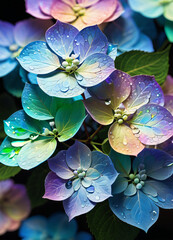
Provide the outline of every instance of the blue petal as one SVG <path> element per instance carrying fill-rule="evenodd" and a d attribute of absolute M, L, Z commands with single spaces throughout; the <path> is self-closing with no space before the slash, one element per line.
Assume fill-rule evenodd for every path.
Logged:
<path fill-rule="evenodd" d="M 46 74 L 52 72 L 60 67 L 60 64 L 58 56 L 53 53 L 48 47 L 46 43 L 42 41 L 36 41 L 29 44 L 22 50 L 20 54 L 17 58 L 22 67 L 29 72 L 31 72 L 37 74 Z"/>
<path fill-rule="evenodd" d="M 159 180 L 164 180 L 170 177 L 173 173 L 173 157 L 165 152 L 157 149 L 144 149 L 135 159 L 133 163 L 133 168 L 135 172 L 140 164 L 140 163 L 144 164 L 146 172 L 147 175 L 152 178 Z"/>
<path fill-rule="evenodd" d="M 9 46 L 14 43 L 14 36 L 13 34 L 14 26 L 10 23 L 4 21 L 0 21 L 0 45 L 3 46 Z"/>
<path fill-rule="evenodd" d="M 110 207 L 111 209 L 116 216 L 121 220 L 125 222 L 138 228 L 142 229 L 147 232 L 150 227 L 157 221 L 159 213 L 159 209 L 150 198 L 148 198 L 145 194 L 138 190 L 137 194 L 131 197 L 128 197 L 123 194 L 114 195 L 114 197 L 109 199 Z"/>
<path fill-rule="evenodd" d="M 4 61 L 0 61 L 0 77 L 3 77 L 10 73 L 10 72 L 14 70 L 18 63 L 16 60 L 17 59 L 8 59 Z"/>
<path fill-rule="evenodd" d="M 0 47 L 0 61 L 3 61 L 9 58 L 10 58 L 11 54 L 11 53 L 8 49 L 8 48 L 1 46 Z"/>
<path fill-rule="evenodd" d="M 110 158 L 106 155 L 102 153 L 97 151 L 93 151 L 91 155 L 92 162 L 91 163 L 91 168 L 93 168 L 97 170 L 101 175 L 107 177 L 110 185 L 115 181 L 118 175 L 117 171 L 116 171 L 112 162 Z"/>
<path fill-rule="evenodd" d="M 124 195 L 127 196 L 131 196 L 135 195 L 137 190 L 136 189 L 135 185 L 132 183 L 131 184 L 130 183 L 126 189 L 125 188 Z"/>
<path fill-rule="evenodd" d="M 137 42 L 133 47 L 133 50 L 138 50 L 143 51 L 152 52 L 154 51 L 153 44 L 150 38 L 144 34 L 142 33 L 140 33 L 140 37 Z"/>
<path fill-rule="evenodd" d="M 101 202 L 107 199 L 112 196 L 111 191 L 111 186 L 112 182 L 105 176 L 102 176 L 96 180 L 94 180 L 92 184 L 94 187 L 94 191 L 92 192 L 87 192 L 87 196 L 90 201 L 95 202 Z"/>
<path fill-rule="evenodd" d="M 93 239 L 91 235 L 92 234 L 90 234 L 86 232 L 79 232 L 76 237 L 76 240 L 92 240 Z"/>
<path fill-rule="evenodd" d="M 61 98 L 69 98 L 77 96 L 83 93 L 84 92 L 84 88 L 79 85 L 74 77 L 64 72 L 60 72 L 58 71 L 51 74 L 43 75 L 42 76 L 40 75 L 37 80 L 40 87 L 44 92 L 51 96 L 53 96 Z"/>
<path fill-rule="evenodd" d="M 46 217 L 37 215 L 29 218 L 22 222 L 22 224 L 19 231 L 19 236 L 23 239 L 38 239 L 43 240 L 41 239 L 46 239 L 48 236 L 47 220 Z"/>
<path fill-rule="evenodd" d="M 130 156 L 122 154 L 119 153 L 113 150 L 112 150 L 110 154 L 110 157 L 114 164 L 116 170 L 120 173 L 121 173 L 122 176 L 128 177 L 129 174 L 131 170 L 131 160 Z"/>
<path fill-rule="evenodd" d="M 73 219 L 75 217 L 86 213 L 93 209 L 95 207 L 95 203 L 93 203 L 88 199 L 86 194 L 86 190 L 81 186 L 79 190 L 77 192 L 73 193 L 73 195 L 69 198 L 63 201 L 63 204 L 65 211 L 69 218 L 69 220 Z"/>
<path fill-rule="evenodd" d="M 80 31 L 75 38 L 74 43 L 74 53 L 80 56 L 80 62 L 82 62 L 89 56 L 96 53 L 102 53 L 106 54 L 108 46 L 108 41 L 106 37 L 98 27 L 99 26 L 90 26 L 92 27 L 87 27 Z"/>
<path fill-rule="evenodd" d="M 60 22 L 61 21 L 57 21 L 55 25 L 48 29 L 46 33 L 46 40 L 50 48 L 56 53 L 64 59 L 68 57 L 72 51 L 73 49 L 73 42 L 75 37 L 78 33 L 79 32 L 76 28 L 69 24 Z"/>
<path fill-rule="evenodd" d="M 107 52 L 108 57 L 109 55 L 114 61 L 116 59 L 117 53 L 117 46 L 119 45 L 115 44 L 109 44 L 109 46 Z"/>
<path fill-rule="evenodd" d="M 125 178 L 120 175 L 119 175 L 114 183 L 113 182 L 112 189 L 112 193 L 113 195 L 118 194 L 122 192 L 124 192 L 128 185 L 128 181 L 127 178 Z"/>
<path fill-rule="evenodd" d="M 68 219 L 68 217 L 63 213 L 56 213 L 51 216 L 48 221 L 48 228 L 49 236 L 51 236 L 53 240 L 54 239 L 72 239 L 75 235 L 77 231 L 77 223 L 73 218 L 73 220 L 69 222 Z"/>
<path fill-rule="evenodd" d="M 76 72 L 76 77 L 78 81 L 79 84 L 84 87 L 89 87 L 94 86 L 105 80 L 115 69 L 114 64 L 114 62 L 112 58 L 102 53 L 96 53 L 92 55 L 91 55 L 85 59 L 81 66 L 80 66 Z"/>
<path fill-rule="evenodd" d="M 154 200 L 156 205 L 157 205 L 162 208 L 167 209 L 173 209 L 173 193 L 172 189 L 173 183 L 173 177 L 169 177 L 171 178 L 165 180 L 161 182 L 162 181 L 158 181 L 150 180 L 145 183 L 148 184 L 157 192 L 157 196 L 153 197 L 152 200 Z M 150 195 L 149 196 L 150 198 Z"/>
<path fill-rule="evenodd" d="M 71 169 L 75 170 L 80 167 L 81 167 L 85 170 L 86 170 L 90 167 L 91 163 L 91 152 L 89 148 L 85 145 L 84 144 L 77 141 L 69 148 L 68 149 L 66 155 L 66 160 L 68 165 Z"/>
<path fill-rule="evenodd" d="M 20 77 L 21 77 L 23 82 L 25 83 L 28 82 L 32 84 L 38 84 L 37 81 L 37 75 L 32 73 L 29 73 L 21 67 L 20 66 L 19 73 Z"/>

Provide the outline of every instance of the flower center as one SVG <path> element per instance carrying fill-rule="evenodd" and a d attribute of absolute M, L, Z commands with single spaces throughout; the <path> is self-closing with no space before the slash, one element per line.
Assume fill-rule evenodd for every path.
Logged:
<path fill-rule="evenodd" d="M 165 5 L 170 3 L 173 2 L 173 0 L 160 0 L 160 2 L 158 2 L 162 5 Z"/>
<path fill-rule="evenodd" d="M 147 178 L 147 176 L 144 164 L 140 164 L 138 168 L 138 173 L 136 174 L 132 174 L 134 173 L 129 174 L 129 182 L 134 184 L 137 190 L 138 188 L 138 190 L 142 189 L 142 188 L 145 184 L 145 182 Z"/>
<path fill-rule="evenodd" d="M 76 55 L 74 54 L 70 55 L 72 56 L 66 58 L 65 61 L 62 62 L 62 66 L 66 72 L 70 73 L 71 74 L 77 70 L 78 69 L 78 65 L 80 64 L 79 60 L 78 60 Z"/>
<path fill-rule="evenodd" d="M 124 111 L 118 108 L 119 109 L 114 110 L 114 114 L 115 120 L 119 125 L 123 124 L 125 120 L 126 121 L 128 119 L 128 115 L 125 114 Z"/>
<path fill-rule="evenodd" d="M 85 177 L 86 175 L 86 171 L 84 171 L 80 166 L 78 169 L 74 171 L 75 178 L 76 177 L 77 177 L 81 179 Z"/>
<path fill-rule="evenodd" d="M 77 17 L 85 15 L 86 9 L 82 7 L 78 4 L 77 4 L 73 7 L 72 8 L 74 12 Z"/>
<path fill-rule="evenodd" d="M 58 131 L 55 127 L 51 132 L 48 128 L 44 128 L 43 131 L 42 135 L 47 136 L 53 136 L 58 137 Z"/>
<path fill-rule="evenodd" d="M 20 48 L 17 44 L 13 44 L 9 46 L 9 49 L 12 53 L 12 58 L 14 58 L 18 57 L 23 48 Z"/>

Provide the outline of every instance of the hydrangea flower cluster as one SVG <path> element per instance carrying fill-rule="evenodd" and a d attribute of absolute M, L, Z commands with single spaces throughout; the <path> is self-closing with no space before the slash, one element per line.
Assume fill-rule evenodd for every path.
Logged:
<path fill-rule="evenodd" d="M 0 235 L 17 230 L 23 222 L 18 235 L 24 240 L 91 240 L 94 238 L 87 232 L 87 226 L 82 215 L 86 214 L 88 226 L 96 240 L 105 239 L 134 239 L 138 232 L 135 228 L 147 231 L 157 221 L 159 214 L 159 207 L 165 209 L 173 209 L 173 80 L 171 70 L 172 63 L 170 47 L 163 30 L 164 26 L 169 41 L 173 41 L 173 19 L 172 14 L 173 0 L 57 0 L 25 0 L 26 12 L 39 19 L 30 18 L 18 22 L 14 25 L 6 21 L 0 21 L 0 75 L 3 79 L 4 87 L 2 91 L 6 90 L 15 97 L 21 97 L 21 101 L 11 96 L 8 101 L 9 106 L 1 107 L 0 130 Z M 32 208 L 37 208 L 42 213 L 26 219 Z M 80 226 L 82 231 L 77 232 L 77 222 L 73 219 L 80 216 L 81 221 Z M 1 102 L 10 97 L 4 92 L 0 97 Z M 24 182 L 26 186 L 16 183 L 11 179 Z M 54 213 L 63 208 L 66 213 Z M 45 208 L 38 208 L 44 204 Z"/>

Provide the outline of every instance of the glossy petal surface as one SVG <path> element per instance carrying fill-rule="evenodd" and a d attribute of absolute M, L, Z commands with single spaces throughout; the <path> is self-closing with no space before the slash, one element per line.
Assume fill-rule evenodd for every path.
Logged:
<path fill-rule="evenodd" d="M 7 47 L 14 43 L 14 26 L 12 24 L 5 21 L 0 21 L 0 45 L 3 46 Z"/>
<path fill-rule="evenodd" d="M 106 37 L 97 26 L 92 26 L 94 27 L 88 27 L 84 29 L 78 33 L 74 40 L 74 50 L 75 54 L 80 55 L 80 62 L 82 62 L 89 56 L 96 53 L 102 53 L 106 54 L 106 53 L 108 46 L 108 42 Z"/>
<path fill-rule="evenodd" d="M 17 63 L 16 59 L 10 58 L 4 61 L 0 61 L 0 69 L 1 69 L 0 73 L 0 77 L 4 77 L 5 76 L 14 70 L 18 63 Z"/>
<path fill-rule="evenodd" d="M 56 53 L 64 59 L 68 57 L 70 57 L 69 56 L 73 49 L 73 42 L 75 37 L 78 33 L 78 31 L 76 28 L 69 24 L 60 22 L 61 21 L 57 21 L 55 25 L 48 29 L 46 33 L 46 40 L 50 48 Z"/>
<path fill-rule="evenodd" d="M 173 118 L 171 114 L 164 108 L 160 106 L 152 104 L 148 104 L 138 109 L 130 123 L 140 131 L 137 134 L 138 139 L 143 143 L 149 145 L 155 145 L 161 143 L 165 141 L 173 135 L 173 127 L 172 129 L 173 123 Z"/>
<path fill-rule="evenodd" d="M 51 16 L 47 15 L 42 12 L 40 8 L 39 3 L 40 0 L 26 0 L 26 12 L 37 18 L 43 19 L 47 19 L 51 18 Z"/>
<path fill-rule="evenodd" d="M 79 84 L 84 87 L 89 87 L 94 86 L 98 84 L 107 78 L 114 70 L 114 61 L 108 56 L 104 54 L 100 53 L 96 53 L 86 58 L 85 60 L 75 73 L 77 73 L 76 76 L 77 79 Z M 81 76 L 79 77 L 78 78 L 78 73 Z"/>
<path fill-rule="evenodd" d="M 136 155 L 143 150 L 144 146 L 139 140 L 133 133 L 131 129 L 127 126 L 123 124 L 124 125 L 120 125 L 116 123 L 115 123 L 110 127 L 108 135 L 110 144 L 113 149 L 118 152 L 123 154 L 132 155 Z"/>

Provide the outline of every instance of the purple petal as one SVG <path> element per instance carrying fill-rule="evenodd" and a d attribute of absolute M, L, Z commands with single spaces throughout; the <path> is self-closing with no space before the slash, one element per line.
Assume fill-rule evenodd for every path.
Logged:
<path fill-rule="evenodd" d="M 2 199 L 4 194 L 10 190 L 14 184 L 13 180 L 7 179 L 9 180 L 0 181 L 0 199 Z"/>
<path fill-rule="evenodd" d="M 47 175 L 45 182 L 45 193 L 43 197 L 51 200 L 61 201 L 68 198 L 72 195 L 74 191 L 72 187 L 72 186 L 69 188 L 66 187 L 67 180 L 62 179 L 58 177 L 55 173 L 51 172 Z"/>
<path fill-rule="evenodd" d="M 173 134 L 173 118 L 171 114 L 165 108 L 158 105 L 152 104 L 147 104 L 149 105 L 145 105 L 138 109 L 133 118 L 130 122 L 133 126 L 139 130 L 137 134 L 134 133 L 136 137 L 138 137 L 140 141 L 144 144 L 149 145 L 156 145 L 161 143 L 165 141 L 170 138 Z"/>
<path fill-rule="evenodd" d="M 24 20 L 19 22 L 15 25 L 14 32 L 15 41 L 16 41 L 18 45 L 23 47 L 30 43 L 31 42 L 41 40 L 43 40 L 46 31 L 53 23 L 53 22 L 49 20 L 45 20 L 35 19 L 29 18 L 31 19 Z"/>
<path fill-rule="evenodd" d="M 164 104 L 164 96 L 163 92 L 161 88 L 153 76 L 141 75 L 133 77 L 130 79 L 131 83 L 131 88 L 132 88 L 131 92 L 129 96 L 123 104 L 124 104 L 127 111 L 127 112 L 132 113 L 133 113 L 139 108 L 146 104 L 157 104 L 163 106 Z"/>
<path fill-rule="evenodd" d="M 173 96 L 167 95 L 165 95 L 165 103 L 164 107 L 173 115 Z"/>
<path fill-rule="evenodd" d="M 133 167 L 134 171 L 137 171 L 138 167 L 141 163 L 144 164 L 146 172 L 147 175 L 152 178 L 159 180 L 164 180 L 168 178 L 172 175 L 173 171 L 173 160 L 172 156 L 165 152 L 157 149 L 144 149 L 141 153 L 140 152 L 133 162 Z"/>
<path fill-rule="evenodd" d="M 26 7 L 26 12 L 37 18 L 44 19 L 48 19 L 52 18 L 52 17 L 43 13 L 40 8 L 39 4 L 40 0 L 27 0 L 25 1 Z"/>
<path fill-rule="evenodd" d="M 95 205 L 95 203 L 90 202 L 86 194 L 86 190 L 81 186 L 79 190 L 76 192 L 69 198 L 64 201 L 63 200 L 63 204 L 65 211 L 69 218 L 69 220 L 73 219 L 75 217 L 86 213 L 93 209 Z"/>
<path fill-rule="evenodd" d="M 53 5 L 54 0 L 39 0 L 39 7 L 40 7 L 42 12 L 48 15 L 50 15 L 51 11 L 52 3 Z"/>
<path fill-rule="evenodd" d="M 10 228 L 11 223 L 11 219 L 1 211 L 0 212 L 0 235 L 2 235 L 7 231 L 8 231 L 9 226 Z"/>
<path fill-rule="evenodd" d="M 10 45 L 14 43 L 14 26 L 10 23 L 4 21 L 0 21 L 0 45 L 3 46 L 9 47 Z"/>
<path fill-rule="evenodd" d="M 70 170 L 66 162 L 66 152 L 67 151 L 63 150 L 59 152 L 58 153 L 55 157 L 54 157 L 48 160 L 49 168 L 61 178 L 64 179 L 69 179 L 74 176 L 73 172 Z"/>
<path fill-rule="evenodd" d="M 86 58 L 85 60 L 76 72 L 76 77 L 78 81 L 79 84 L 84 87 L 91 87 L 96 85 L 103 81 L 115 70 L 114 63 L 113 59 L 106 55 L 102 53 L 96 53 Z"/>
<path fill-rule="evenodd" d="M 48 29 L 46 33 L 46 40 L 50 48 L 56 53 L 64 59 L 68 57 L 70 57 L 69 56 L 73 49 L 73 42 L 75 37 L 78 33 L 79 32 L 76 28 L 69 24 L 60 22 L 61 21 L 57 21 L 55 25 Z"/>
<path fill-rule="evenodd" d="M 83 30 L 78 33 L 74 40 L 74 44 L 73 45 L 75 54 L 80 55 L 80 62 L 83 62 L 85 59 L 93 54 L 98 53 L 102 53 L 106 54 L 108 46 L 108 41 L 106 37 L 97 26 L 93 26 L 85 28 Z"/>
<path fill-rule="evenodd" d="M 85 145 L 84 144 L 77 141 L 69 148 L 68 149 L 66 155 L 66 161 L 68 165 L 71 169 L 75 170 L 80 167 L 81 167 L 85 170 L 86 170 L 90 167 L 91 163 L 91 152 L 89 148 Z"/>

